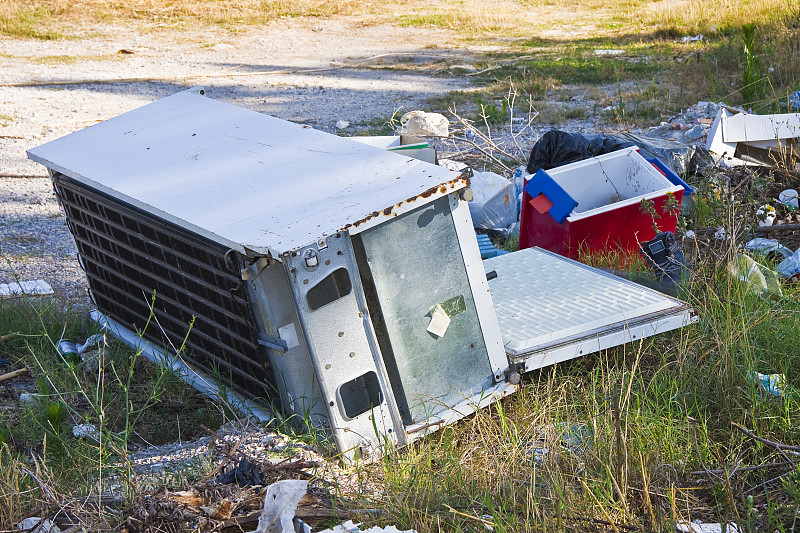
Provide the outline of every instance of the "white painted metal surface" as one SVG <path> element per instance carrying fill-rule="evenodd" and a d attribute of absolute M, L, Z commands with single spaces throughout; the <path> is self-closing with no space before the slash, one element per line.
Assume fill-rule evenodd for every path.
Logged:
<path fill-rule="evenodd" d="M 404 202 L 426 192 L 426 202 L 465 186 L 464 181 L 445 188 L 434 188 L 456 178 L 457 174 L 437 166 L 191 93 L 184 91 L 28 151 L 30 158 L 85 184 L 237 250 L 278 255 L 307 244 L 404 201 L 393 212 L 399 214 L 415 206 Z"/>
<path fill-rule="evenodd" d="M 549 364 L 686 325 L 689 321 L 687 304 L 645 287 L 538 248 L 531 248 L 485 260 L 484 264 L 487 271 L 495 270 L 498 276 L 489 283 L 506 351 L 511 356 L 521 356 L 540 352 L 539 362 L 550 360 Z M 544 357 L 543 351 L 562 354 L 557 356 Z M 672 314 L 679 320 L 664 321 Z"/>

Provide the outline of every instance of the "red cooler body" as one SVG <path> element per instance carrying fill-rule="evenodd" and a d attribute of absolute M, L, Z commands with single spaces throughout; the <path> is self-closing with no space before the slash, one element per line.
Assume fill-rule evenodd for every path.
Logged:
<path fill-rule="evenodd" d="M 577 258 L 580 252 L 591 254 L 608 251 L 638 252 L 640 242 L 651 240 L 660 231 L 675 231 L 684 189 L 681 185 L 675 185 L 638 153 L 635 146 L 614 152 L 545 171 L 541 170 L 526 183 L 522 202 L 519 249 L 537 246 L 571 258 Z"/>

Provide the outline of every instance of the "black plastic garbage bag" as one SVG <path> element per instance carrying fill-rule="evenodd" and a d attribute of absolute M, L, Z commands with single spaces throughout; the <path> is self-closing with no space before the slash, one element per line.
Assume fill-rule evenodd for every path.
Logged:
<path fill-rule="evenodd" d="M 558 130 L 550 130 L 544 134 L 540 140 L 533 146 L 527 167 L 527 172 L 532 175 L 541 169 L 546 170 L 592 157 L 604 154 L 635 145 L 633 142 L 606 135 L 587 135 L 576 133 L 570 133 Z"/>
<path fill-rule="evenodd" d="M 216 477 L 215 481 L 219 484 L 236 484 L 243 487 L 250 486 L 264 485 L 264 477 L 262 472 L 252 463 L 243 457 L 236 467 Z"/>
<path fill-rule="evenodd" d="M 558 130 L 550 130 L 532 147 L 527 169 L 531 175 L 541 169 L 547 170 L 556 167 L 632 146 L 637 146 L 645 158 L 658 158 L 679 176 L 690 174 L 702 174 L 709 164 L 703 148 L 687 145 L 679 142 L 630 134 L 615 135 L 570 133 Z"/>

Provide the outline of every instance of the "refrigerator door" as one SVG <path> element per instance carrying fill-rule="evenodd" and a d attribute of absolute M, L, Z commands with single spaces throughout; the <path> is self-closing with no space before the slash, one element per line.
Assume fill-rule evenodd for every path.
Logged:
<path fill-rule="evenodd" d="M 496 271 L 497 275 L 489 283 L 504 343 L 510 362 L 519 366 L 521 371 L 529 371 L 681 327 L 699 320 L 693 310 L 685 303 L 654 290 L 542 249 L 531 248 L 485 260 L 485 271 Z"/>

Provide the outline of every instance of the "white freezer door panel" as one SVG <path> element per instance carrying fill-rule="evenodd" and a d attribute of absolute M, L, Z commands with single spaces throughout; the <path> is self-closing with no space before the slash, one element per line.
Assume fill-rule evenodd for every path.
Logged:
<path fill-rule="evenodd" d="M 587 337 L 603 337 L 611 331 L 635 327 L 641 329 L 643 335 L 616 335 L 617 341 L 609 344 L 608 338 L 591 351 L 621 344 L 637 338 L 677 328 L 694 320 L 688 307 L 685 303 L 648 288 L 539 248 L 531 248 L 485 260 L 485 271 L 497 271 L 497 276 L 489 284 L 507 354 L 513 358 L 547 350 L 559 346 L 559 351 L 566 354 L 564 343 L 571 341 L 585 343 Z M 582 348 L 580 354 L 591 353 Z M 686 319 L 675 320 L 678 316 Z"/>

